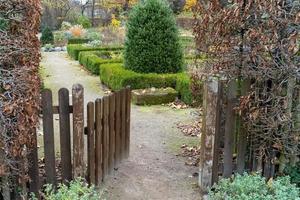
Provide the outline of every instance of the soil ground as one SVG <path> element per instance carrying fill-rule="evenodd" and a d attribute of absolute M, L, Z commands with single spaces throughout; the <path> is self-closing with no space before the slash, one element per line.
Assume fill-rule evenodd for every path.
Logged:
<path fill-rule="evenodd" d="M 106 198 L 110 200 L 194 200 L 201 199 L 199 190 L 197 187 L 197 178 L 192 175 L 199 171 L 197 167 L 189 166 L 185 165 L 185 159 L 179 156 L 181 144 L 198 144 L 197 139 L 184 136 L 176 126 L 177 122 L 191 122 L 197 118 L 196 109 L 184 109 L 180 110 L 165 106 L 153 106 L 149 107 L 132 105 L 132 113 L 130 158 L 122 163 L 107 180 L 101 190 Z M 102 85 L 98 76 L 92 75 L 83 69 L 77 62 L 70 59 L 66 53 L 60 53 L 52 52 L 50 53 L 43 53 L 43 60 L 41 64 L 43 68 L 41 72 L 44 78 L 44 83 L 46 88 L 50 88 L 53 92 L 54 98 L 54 102 L 57 103 L 57 92 L 59 88 L 65 87 L 71 90 L 72 85 L 76 83 L 83 84 L 85 91 L 85 104 L 89 101 L 93 101 L 97 98 L 102 97 L 105 93 L 106 88 Z M 55 142 L 59 144 L 58 132 Z"/>

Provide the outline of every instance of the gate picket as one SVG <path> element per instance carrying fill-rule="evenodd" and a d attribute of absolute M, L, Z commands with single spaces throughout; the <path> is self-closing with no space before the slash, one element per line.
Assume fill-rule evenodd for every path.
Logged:
<path fill-rule="evenodd" d="M 115 93 L 115 134 L 116 138 L 115 153 L 115 166 L 116 168 L 119 164 L 121 160 L 121 125 L 121 106 L 120 91 L 119 91 Z"/>
<path fill-rule="evenodd" d="M 89 102 L 87 106 L 87 121 L 88 139 L 88 179 L 89 183 L 94 185 L 96 183 L 95 176 L 95 133 L 94 135 L 95 123 L 94 117 L 95 115 L 94 108 L 94 104 L 93 102 Z"/>
<path fill-rule="evenodd" d="M 125 91 L 126 91 L 126 95 L 125 99 L 126 105 L 126 120 L 125 141 L 125 155 L 127 159 L 129 157 L 130 147 L 130 126 L 131 104 L 131 90 L 128 86 Z"/>
<path fill-rule="evenodd" d="M 69 95 L 69 91 L 65 88 L 63 88 L 59 90 L 59 116 L 60 136 L 61 160 L 62 172 L 62 178 L 64 182 L 67 182 L 72 180 L 72 170 L 71 151 L 71 147 L 70 126 L 70 116 Z"/>
<path fill-rule="evenodd" d="M 109 149 L 109 123 L 108 119 L 109 115 L 109 97 L 105 96 L 103 99 L 103 134 L 102 141 L 103 163 L 103 181 L 108 173 Z"/>
<path fill-rule="evenodd" d="M 115 95 L 113 94 L 109 96 L 109 162 L 108 166 L 109 170 L 109 174 L 111 174 L 113 170 L 114 166 L 115 148 Z"/>
<path fill-rule="evenodd" d="M 79 84 L 75 84 L 72 89 L 73 107 L 73 162 L 74 178 L 80 177 L 84 177 L 84 165 L 85 167 L 84 160 L 84 110 L 84 91 L 83 87 Z"/>
<path fill-rule="evenodd" d="M 100 184 L 102 182 L 103 170 L 102 165 L 103 161 L 102 141 L 103 131 L 102 133 L 103 128 L 102 121 L 102 111 L 103 113 L 102 105 L 102 101 L 101 99 L 97 99 L 95 103 L 95 113 L 96 111 L 95 118 L 95 122 L 96 127 L 95 136 L 95 153 L 96 161 L 95 159 L 96 169 L 96 184 Z"/>
<path fill-rule="evenodd" d="M 52 106 L 52 91 L 47 89 L 42 92 L 42 103 L 43 119 L 44 143 L 45 149 L 44 147 L 45 161 L 45 167 L 46 179 L 47 183 L 51 184 L 56 185 L 56 174 L 55 157 L 54 136 L 53 113 Z"/>
<path fill-rule="evenodd" d="M 121 91 L 121 153 L 122 159 L 124 159 L 126 155 L 126 124 L 126 92 L 123 88 Z"/>

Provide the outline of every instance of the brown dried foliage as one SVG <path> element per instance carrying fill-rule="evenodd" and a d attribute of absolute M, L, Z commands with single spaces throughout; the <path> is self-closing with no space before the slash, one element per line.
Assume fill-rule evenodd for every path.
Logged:
<path fill-rule="evenodd" d="M 246 96 L 240 98 L 239 110 L 243 110 L 245 113 L 243 124 L 247 127 L 248 132 L 253 139 L 253 148 L 260 151 L 263 155 L 269 155 L 275 150 L 285 154 L 299 155 L 299 148 L 296 146 L 299 141 L 299 130 L 295 125 L 297 119 L 292 117 L 300 113 L 298 103 L 293 102 L 299 97 L 299 85 L 293 85 L 293 82 L 299 81 L 300 75 L 299 71 L 300 55 L 299 51 L 300 9 L 300 4 L 299 0 L 244 0 L 222 1 L 216 0 L 209 1 L 199 0 L 195 14 L 197 21 L 194 30 L 198 50 L 207 56 L 208 60 L 198 70 L 202 76 L 216 76 L 228 79 L 237 79 L 241 81 L 247 79 L 251 81 L 251 88 L 249 92 Z M 291 88 L 293 90 L 290 97 L 288 93 Z"/>
<path fill-rule="evenodd" d="M 0 31 L 0 139 L 1 153 L 3 157 L 3 161 L 0 165 L 5 166 L 5 170 L 0 171 L 1 177 L 5 173 L 9 173 L 9 175 L 18 175 L 18 164 L 26 155 L 26 148 L 30 148 L 36 142 L 33 136 L 35 132 L 38 122 L 38 118 L 40 87 L 40 79 L 38 73 L 40 58 L 39 48 L 40 44 L 37 36 L 40 24 L 40 11 L 41 9 L 39 0 L 0 0 L 0 18 L 2 22 L 6 24 Z"/>

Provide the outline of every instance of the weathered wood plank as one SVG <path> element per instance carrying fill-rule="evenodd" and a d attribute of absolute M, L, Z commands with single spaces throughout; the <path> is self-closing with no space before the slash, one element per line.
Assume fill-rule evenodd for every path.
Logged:
<path fill-rule="evenodd" d="M 103 99 L 103 132 L 102 143 L 103 161 L 103 179 L 104 181 L 108 173 L 109 151 L 109 97 L 105 96 Z"/>
<path fill-rule="evenodd" d="M 85 167 L 84 158 L 84 90 L 82 86 L 83 85 L 77 84 L 73 86 L 72 90 L 73 112 L 73 162 L 74 178 L 80 177 L 84 177 L 84 165 Z"/>
<path fill-rule="evenodd" d="M 237 154 L 237 171 L 240 175 L 241 174 L 243 173 L 245 169 L 246 159 L 247 143 L 248 143 L 247 139 L 248 135 L 247 130 L 241 125 L 237 128 L 239 129 L 238 134 Z M 250 88 L 250 80 L 248 79 L 243 81 L 242 80 L 241 95 L 244 96 L 245 96 L 248 92 Z M 241 119 L 245 113 L 241 113 L 240 120 L 241 121 L 243 120 Z"/>
<path fill-rule="evenodd" d="M 96 181 L 95 177 L 95 132 L 94 134 L 95 128 L 95 118 L 94 120 L 95 113 L 94 108 L 94 104 L 93 102 L 89 102 L 87 106 L 87 121 L 88 139 L 88 177 L 89 183 L 95 185 Z"/>
<path fill-rule="evenodd" d="M 224 84 L 222 84 L 219 80 L 218 85 L 218 90 L 216 94 L 216 99 L 217 97 L 215 108 L 216 115 L 215 118 L 216 119 L 215 126 L 215 133 L 213 145 L 213 156 L 212 175 L 212 184 L 217 183 L 219 178 L 219 171 L 220 151 L 220 140 L 222 136 L 221 133 L 221 124 L 222 118 L 221 120 L 222 110 L 222 102 L 223 90 Z"/>
<path fill-rule="evenodd" d="M 115 93 L 115 130 L 116 140 L 115 153 L 115 167 L 120 164 L 121 158 L 121 104 L 120 93 L 119 91 Z"/>
<path fill-rule="evenodd" d="M 45 166 L 46 180 L 48 184 L 56 185 L 55 156 L 54 135 L 53 120 L 52 99 L 52 94 L 51 90 L 45 89 L 42 93 L 42 107 L 43 117 L 44 145 L 45 162 Z"/>
<path fill-rule="evenodd" d="M 71 145 L 70 118 L 70 114 L 69 97 L 69 93 L 68 89 L 64 88 L 63 88 L 59 90 L 59 116 L 60 134 L 60 138 L 61 158 L 62 174 L 62 178 L 64 182 L 68 182 L 72 180 L 72 170 L 71 149 Z"/>
<path fill-rule="evenodd" d="M 126 89 L 126 112 L 125 110 L 126 114 L 126 126 L 125 143 L 125 153 L 127 159 L 129 157 L 130 149 L 130 127 L 131 111 L 131 90 L 128 86 Z"/>
<path fill-rule="evenodd" d="M 123 160 L 126 156 L 126 91 L 127 90 L 123 89 L 120 91 L 121 99 L 121 156 Z"/>
<path fill-rule="evenodd" d="M 95 173 L 96 179 L 96 184 L 99 185 L 102 181 L 102 140 L 102 129 L 103 131 L 102 124 L 102 101 L 101 99 L 97 99 L 96 101 L 95 108 L 95 149 L 95 153 L 96 161 L 95 159 L 96 167 L 96 175 Z"/>
<path fill-rule="evenodd" d="M 216 128 L 218 116 L 220 112 L 218 108 L 219 102 L 218 103 L 219 97 L 220 83 L 215 79 L 208 79 L 204 87 L 204 99 L 203 103 L 204 107 L 202 132 L 201 139 L 200 159 L 199 166 L 199 185 L 205 193 L 212 185 L 213 181 L 213 175 L 212 171 L 214 163 L 214 155 L 216 148 L 215 139 L 217 130 Z"/>
<path fill-rule="evenodd" d="M 115 148 L 116 144 L 115 146 L 115 95 L 113 94 L 109 96 L 109 164 L 108 169 L 109 167 L 109 173 L 113 173 L 112 172 L 114 168 Z"/>
<path fill-rule="evenodd" d="M 233 140 L 234 142 L 235 129 L 236 117 L 236 113 L 234 109 L 236 105 L 237 99 L 236 100 L 237 92 L 237 85 L 236 80 L 233 80 L 228 83 L 227 96 L 226 118 L 225 124 L 225 128 L 224 149 L 224 163 L 223 176 L 227 178 L 231 176 L 233 171 L 233 153 L 234 145 Z"/>

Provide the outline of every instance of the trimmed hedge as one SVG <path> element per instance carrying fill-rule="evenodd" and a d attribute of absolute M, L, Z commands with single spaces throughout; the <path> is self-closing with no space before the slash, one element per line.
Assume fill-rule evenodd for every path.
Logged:
<path fill-rule="evenodd" d="M 99 75 L 99 68 L 100 68 L 102 64 L 111 63 L 122 63 L 123 61 L 123 59 L 104 59 L 96 55 L 100 53 L 104 55 L 106 54 L 110 54 L 110 51 L 100 51 L 102 52 L 89 51 L 88 52 L 84 51 L 79 53 L 79 58 L 78 58 L 81 65 L 82 65 L 92 73 L 98 75 Z"/>
<path fill-rule="evenodd" d="M 80 44 L 71 44 L 67 46 L 67 51 L 68 53 L 73 59 L 78 60 L 79 54 L 80 52 L 85 51 L 114 51 L 123 50 L 123 47 L 119 46 L 105 46 L 97 47 L 87 46 Z"/>
<path fill-rule="evenodd" d="M 193 104 L 193 96 L 190 88 L 191 84 L 191 81 L 188 75 L 184 73 L 170 74 L 154 74 L 156 73 L 145 74 L 134 72 L 130 70 L 127 70 L 124 68 L 122 63 L 109 63 L 101 65 L 100 72 L 101 81 L 109 87 L 114 91 L 119 90 L 129 85 L 133 89 L 142 89 L 154 87 L 157 88 L 164 88 L 171 87 L 177 90 L 180 96 L 182 101 L 188 104 Z"/>
<path fill-rule="evenodd" d="M 88 39 L 80 38 L 72 38 L 68 39 L 68 44 L 82 44 L 87 43 L 91 40 Z"/>
<path fill-rule="evenodd" d="M 100 73 L 101 81 L 108 86 L 113 90 L 118 90 L 123 88 L 129 86 L 133 89 L 141 89 L 154 87 L 157 88 L 163 88 L 170 87 L 175 88 L 176 84 L 177 74 L 156 74 L 154 73 L 144 74 L 133 72 L 134 71 L 124 69 L 123 64 L 119 63 L 112 63 L 110 64 L 103 64 L 100 69 Z"/>
<path fill-rule="evenodd" d="M 157 73 L 161 74 L 166 73 L 178 73 L 182 71 L 183 63 L 183 53 L 179 39 L 179 33 L 176 25 L 176 21 L 168 2 L 165 0 L 149 0 L 145 1 L 139 1 L 133 8 L 130 13 L 126 26 L 126 37 L 124 55 L 124 67 L 129 70 L 132 70 L 139 73 Z"/>
<path fill-rule="evenodd" d="M 193 96 L 191 90 L 191 81 L 190 77 L 186 74 L 182 74 L 184 73 L 177 75 L 176 87 L 174 88 L 179 92 L 180 98 L 181 100 L 187 104 L 192 104 L 193 102 Z"/>

